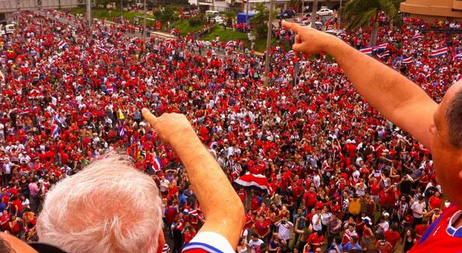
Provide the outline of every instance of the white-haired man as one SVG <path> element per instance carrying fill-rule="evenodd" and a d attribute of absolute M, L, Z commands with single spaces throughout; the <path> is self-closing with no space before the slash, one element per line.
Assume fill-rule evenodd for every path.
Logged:
<path fill-rule="evenodd" d="M 111 156 L 92 163 L 79 173 L 60 182 L 48 193 L 37 223 L 37 231 L 41 242 L 52 244 L 72 253 L 111 252 L 162 252 L 164 241 L 162 226 L 161 200 L 157 186 L 150 177 L 134 169 L 128 159 L 118 156 Z M 206 218 L 205 223 L 195 238 L 184 248 L 182 252 L 233 252 L 239 241 L 239 235 L 244 223 L 244 211 L 242 203 L 223 172 L 214 159 L 200 141 L 186 117 L 180 114 L 165 114 L 157 118 L 150 113 L 147 109 L 143 109 L 143 116 L 157 132 L 162 141 L 174 148 L 185 166 L 191 183 Z"/>

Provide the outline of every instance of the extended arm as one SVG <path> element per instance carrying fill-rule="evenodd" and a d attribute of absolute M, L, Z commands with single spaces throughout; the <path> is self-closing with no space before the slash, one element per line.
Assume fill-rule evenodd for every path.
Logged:
<path fill-rule="evenodd" d="M 325 52 L 331 55 L 336 59 L 355 88 L 369 103 L 385 117 L 398 126 L 411 134 L 426 146 L 430 147 L 430 139 L 429 128 L 433 123 L 433 115 L 438 105 L 418 86 L 394 70 L 372 58 L 356 50 L 334 36 L 309 28 L 304 28 L 294 23 L 283 22 L 283 26 L 294 31 L 298 34 L 292 49 L 296 51 L 308 54 Z"/>
<path fill-rule="evenodd" d="M 209 231 L 217 233 L 223 236 L 229 241 L 233 248 L 236 248 L 245 220 L 244 208 L 240 199 L 232 187 L 226 176 L 215 160 L 210 154 L 200 141 L 186 117 L 180 114 L 165 114 L 158 118 L 152 115 L 147 109 L 143 109 L 143 115 L 146 119 L 155 129 L 164 143 L 168 143 L 173 147 L 185 166 L 190 180 L 205 216 L 206 220 L 204 225 L 199 232 Z"/>

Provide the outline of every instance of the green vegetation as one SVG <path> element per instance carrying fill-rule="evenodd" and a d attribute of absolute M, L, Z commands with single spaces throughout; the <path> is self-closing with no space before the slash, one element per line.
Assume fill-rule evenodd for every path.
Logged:
<path fill-rule="evenodd" d="M 199 25 L 191 26 L 188 20 L 181 20 L 174 22 L 174 27 L 179 30 L 180 30 L 180 32 L 183 36 L 188 34 L 190 33 L 194 33 L 202 29 L 203 27 L 203 25 Z"/>
<path fill-rule="evenodd" d="M 205 25 L 207 22 L 207 17 L 202 13 L 199 14 L 193 17 L 188 20 L 189 25 L 193 27 L 196 26 Z"/>
<path fill-rule="evenodd" d="M 164 23 L 168 21 L 172 22 L 177 20 L 179 19 L 178 8 L 178 7 L 170 5 L 166 5 L 168 6 L 164 6 L 162 11 L 157 11 L 155 14 L 158 18 L 159 19 Z"/>
<path fill-rule="evenodd" d="M 235 31 L 231 29 L 225 29 L 219 25 L 215 25 L 211 30 L 211 32 L 203 38 L 204 40 L 211 41 L 218 37 L 219 37 L 220 41 L 240 40 L 245 42 L 246 47 L 250 48 L 251 46 L 250 42 L 248 39 L 248 34 L 246 33 Z M 266 50 L 266 38 L 256 38 L 254 46 L 254 50 L 262 52 Z M 286 51 L 290 49 L 292 45 L 284 42 L 281 46 L 283 46 Z M 276 45 L 278 44 L 277 40 L 273 38 L 271 42 L 272 45 Z"/>
<path fill-rule="evenodd" d="M 379 13 L 382 11 L 387 15 L 391 22 L 399 25 L 402 20 L 398 12 L 399 10 L 399 5 L 402 0 L 352 0 L 342 8 L 341 7 L 340 13 L 344 19 L 348 22 L 347 29 L 356 29 L 360 27 L 363 27 L 372 25 L 373 28 L 371 36 L 370 45 L 375 46 L 377 40 L 379 24 Z"/>
<path fill-rule="evenodd" d="M 248 34 L 243 32 L 235 31 L 230 28 L 226 29 L 222 26 L 217 24 L 211 28 L 209 33 L 205 35 L 204 40 L 211 41 L 217 37 L 221 40 L 219 41 L 242 40 L 249 49 L 252 45 L 248 39 Z M 180 30 L 181 34 L 184 35 L 197 32 L 203 28 L 206 21 L 205 15 L 202 14 L 194 18 L 187 20 L 186 19 L 180 20 L 174 17 L 177 21 L 169 20 L 176 29 Z M 121 16 L 121 10 L 92 9 L 92 15 L 94 18 L 110 20 L 111 21 Z M 262 52 L 266 49 L 266 29 L 263 36 L 261 37 L 256 36 L 256 40 L 254 46 L 254 50 Z M 143 22 L 142 18 L 144 14 L 141 12 L 123 12 L 123 17 L 128 20 L 134 21 L 136 16 L 140 17 L 139 23 Z M 224 14 L 225 16 L 225 23 L 231 21 L 236 17 L 235 12 L 228 12 Z M 76 8 L 69 10 L 75 14 L 81 14 L 85 15 L 85 8 Z M 147 15 L 148 18 L 155 19 L 163 14 L 161 11 L 155 11 L 153 15 Z M 283 42 L 282 45 L 286 51 L 291 49 L 291 45 L 290 44 Z M 151 27 L 155 24 L 151 20 L 147 20 L 147 26 Z M 273 37 L 272 45 L 277 45 L 278 43 Z M 267 22 L 262 22 L 266 28 Z"/>
<path fill-rule="evenodd" d="M 115 19 L 113 18 L 117 18 L 121 17 L 121 11 L 119 10 L 96 9 L 92 9 L 92 16 L 93 18 L 102 19 L 104 18 L 109 21 L 113 21 Z M 140 12 L 123 12 L 123 17 L 131 22 L 135 20 L 135 17 L 139 17 L 139 22 L 142 23 L 143 21 L 144 13 Z M 72 14 L 81 14 L 85 16 L 86 12 L 85 8 L 74 8 L 76 9 L 71 9 Z M 146 24 L 148 28 L 154 26 L 154 21 L 150 20 L 147 20 Z M 151 19 L 155 19 L 155 15 L 151 15 L 147 14 L 146 17 Z"/>
<path fill-rule="evenodd" d="M 234 29 L 226 29 L 222 26 L 218 25 L 214 25 L 211 30 L 210 33 L 203 39 L 209 41 L 213 40 L 217 37 L 219 37 L 220 41 L 241 40 L 248 42 L 248 37 L 247 33 L 238 32 L 233 30 Z"/>
<path fill-rule="evenodd" d="M 267 33 L 268 29 L 269 12 L 268 8 L 263 5 L 263 3 L 256 3 L 255 8 L 256 14 L 252 17 L 251 22 L 251 23 L 254 27 L 254 35 L 258 38 L 266 38 Z M 277 11 L 274 11 L 273 16 L 274 14 L 273 18 L 277 16 Z"/>
<path fill-rule="evenodd" d="M 92 17 L 100 19 L 105 18 L 108 20 L 113 20 L 113 18 L 116 18 L 121 16 L 121 11 L 119 10 L 98 9 L 92 9 Z M 141 12 L 123 12 L 123 17 L 128 20 L 133 21 L 135 17 L 136 16 L 143 17 L 145 13 Z M 71 10 L 72 13 L 77 14 L 81 14 L 85 15 L 87 13 L 86 12 L 85 8 L 76 8 Z M 148 13 L 147 17 L 150 18 L 154 19 L 156 17 L 153 15 L 149 15 Z"/>
<path fill-rule="evenodd" d="M 237 17 L 238 12 L 234 10 L 230 10 L 225 12 L 224 11 L 223 15 L 225 19 L 226 25 L 230 27 L 232 26 L 233 22 Z"/>

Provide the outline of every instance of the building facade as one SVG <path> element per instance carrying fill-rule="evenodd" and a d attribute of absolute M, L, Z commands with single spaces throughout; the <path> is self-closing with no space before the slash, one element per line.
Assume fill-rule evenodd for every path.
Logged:
<path fill-rule="evenodd" d="M 262 3 L 268 7 L 270 4 L 270 0 L 189 0 L 190 5 L 197 5 L 201 9 L 208 10 L 225 11 L 230 8 L 234 8 L 243 11 L 246 9 L 247 1 L 249 1 L 249 8 L 251 12 L 253 10 L 253 6 L 257 3 Z M 342 4 L 346 3 L 349 0 L 318 0 L 318 8 L 325 5 L 333 9 L 337 9 Z M 276 8 L 287 9 L 291 9 L 291 0 L 274 0 Z M 313 4 L 314 0 L 304 0 L 304 6 L 310 6 L 310 10 Z"/>
<path fill-rule="evenodd" d="M 84 5 L 86 1 L 84 0 L 0 0 L 0 13 L 5 13 L 18 11 L 23 10 L 30 10 L 51 9 L 68 8 L 72 8 L 76 7 L 80 5 Z"/>
<path fill-rule="evenodd" d="M 428 21 L 444 18 L 448 18 L 462 20 L 462 0 L 407 0 L 401 4 L 401 11 L 405 13 L 409 13 L 413 16 L 422 18 Z"/>

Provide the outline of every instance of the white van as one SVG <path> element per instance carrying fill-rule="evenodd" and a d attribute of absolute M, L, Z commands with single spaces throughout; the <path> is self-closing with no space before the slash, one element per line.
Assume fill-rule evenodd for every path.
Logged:
<path fill-rule="evenodd" d="M 2 36 L 6 34 L 10 34 L 14 33 L 15 29 L 15 25 L 13 24 L 9 24 L 5 25 L 5 26 L 0 24 L 0 36 Z"/>
<path fill-rule="evenodd" d="M 15 25 L 13 24 L 8 24 L 5 26 L 5 30 L 6 34 L 10 34 L 14 33 L 15 29 Z"/>

